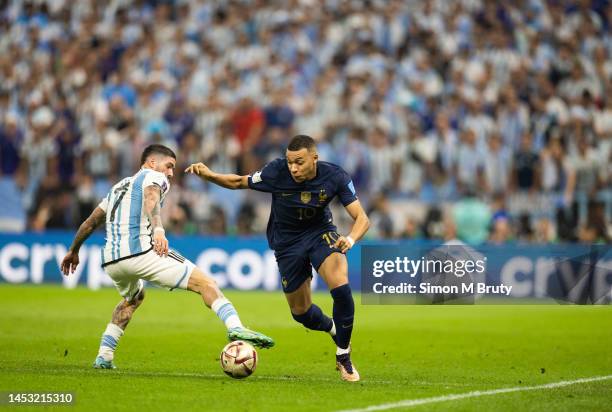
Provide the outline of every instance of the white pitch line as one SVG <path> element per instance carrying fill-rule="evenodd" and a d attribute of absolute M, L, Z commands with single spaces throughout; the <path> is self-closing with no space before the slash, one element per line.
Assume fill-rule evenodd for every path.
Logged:
<path fill-rule="evenodd" d="M 524 387 L 515 387 L 505 388 L 483 391 L 474 391 L 461 394 L 454 394 L 435 397 L 416 399 L 410 399 L 396 402 L 377 405 L 357 409 L 343 410 L 338 412 L 365 412 L 385 410 L 399 408 L 406 408 L 421 405 L 456 400 L 514 392 L 556 388 L 570 385 L 600 381 L 612 379 L 612 375 L 600 376 L 587 378 L 583 378 L 569 381 L 563 381 L 540 385 Z"/>

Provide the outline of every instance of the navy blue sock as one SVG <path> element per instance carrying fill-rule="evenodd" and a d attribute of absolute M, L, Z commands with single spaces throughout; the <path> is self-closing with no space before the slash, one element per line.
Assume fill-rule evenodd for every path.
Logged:
<path fill-rule="evenodd" d="M 334 302 L 333 307 L 333 319 L 336 326 L 336 339 L 337 346 L 343 349 L 347 349 L 350 343 L 353 326 L 354 312 L 354 303 L 349 284 L 346 284 L 330 290 Z"/>
<path fill-rule="evenodd" d="M 320 308 L 316 304 L 312 304 L 308 310 L 303 314 L 297 315 L 292 313 L 293 318 L 298 322 L 302 324 L 307 328 L 313 330 L 328 332 L 332 329 L 332 319 L 325 315 Z"/>

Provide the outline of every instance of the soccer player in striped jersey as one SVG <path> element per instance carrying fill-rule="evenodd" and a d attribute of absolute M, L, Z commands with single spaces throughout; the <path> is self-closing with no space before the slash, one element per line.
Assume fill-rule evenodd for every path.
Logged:
<path fill-rule="evenodd" d="M 228 331 L 228 339 L 249 341 L 257 347 L 270 348 L 275 342 L 267 336 L 244 327 L 232 303 L 226 299 L 212 278 L 204 273 L 191 262 L 169 248 L 160 213 L 163 201 L 170 188 L 169 180 L 173 175 L 177 157 L 172 150 L 162 145 L 150 145 L 142 152 L 141 169 L 133 176 L 123 179 L 113 187 L 108 194 L 79 228 L 69 249 L 61 264 L 61 270 L 66 276 L 74 272 L 79 262 L 78 252 L 81 246 L 96 228 L 104 223 L 106 227 L 106 243 L 102 253 L 102 265 L 123 298 L 116 307 L 103 335 L 94 367 L 101 369 L 114 369 L 114 352 L 118 343 L 134 313 L 145 299 L 143 279 L 169 289 L 186 289 L 200 294 L 206 305 L 211 308 L 224 323 Z"/>

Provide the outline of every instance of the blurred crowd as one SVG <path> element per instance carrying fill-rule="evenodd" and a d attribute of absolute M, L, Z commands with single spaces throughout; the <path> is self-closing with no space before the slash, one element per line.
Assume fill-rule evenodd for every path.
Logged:
<path fill-rule="evenodd" d="M 242 234 L 263 233 L 270 198 L 251 192 L 232 192 L 209 185 L 181 172 L 190 162 L 205 161 L 215 172 L 250 173 L 282 154 L 289 138 L 298 132 L 316 138 L 321 159 L 337 163 L 348 171 L 374 223 L 370 236 L 384 238 L 462 238 L 476 243 L 518 241 L 550 243 L 559 241 L 610 242 L 612 218 L 612 8 L 608 0 L 517 0 L 513 1 L 457 0 L 408 1 L 358 0 L 124 1 L 0 0 L 0 190 L 4 197 L 0 210 L 0 230 L 75 229 L 116 181 L 137 171 L 141 150 L 150 143 L 163 143 L 177 150 L 178 168 L 164 211 L 174 233 Z"/>

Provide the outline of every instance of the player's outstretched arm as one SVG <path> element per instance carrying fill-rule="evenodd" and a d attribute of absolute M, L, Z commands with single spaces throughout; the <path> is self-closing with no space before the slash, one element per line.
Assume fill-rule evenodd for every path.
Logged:
<path fill-rule="evenodd" d="M 99 226 L 105 221 L 106 213 L 102 208 L 96 207 L 89 217 L 81 224 L 69 249 L 60 266 L 62 273 L 67 276 L 75 271 L 79 263 L 79 251 L 81 246 L 85 241 L 96 229 Z"/>
<path fill-rule="evenodd" d="M 190 165 L 185 171 L 185 173 L 191 173 L 200 177 L 201 179 L 206 180 L 223 187 L 234 190 L 237 189 L 248 189 L 248 176 L 244 176 L 233 174 L 222 174 L 216 173 L 211 170 L 204 164 L 200 162 Z"/>
<path fill-rule="evenodd" d="M 355 243 L 363 237 L 369 228 L 370 224 L 369 219 L 358 199 L 354 201 L 346 206 L 345 208 L 354 221 L 353 226 L 348 236 L 340 236 L 335 243 L 334 247 L 340 248 L 343 254 L 350 249 Z"/>

